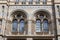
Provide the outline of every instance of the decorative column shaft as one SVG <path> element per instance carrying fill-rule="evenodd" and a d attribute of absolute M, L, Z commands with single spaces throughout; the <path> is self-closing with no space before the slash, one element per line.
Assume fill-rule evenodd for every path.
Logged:
<path fill-rule="evenodd" d="M 28 35 L 31 35 L 31 25 L 32 21 L 30 20 L 28 20 Z"/>
<path fill-rule="evenodd" d="M 28 35 L 31 35 L 31 24 L 32 26 L 31 22 L 32 24 L 31 17 L 32 17 L 31 14 L 28 14 Z"/>

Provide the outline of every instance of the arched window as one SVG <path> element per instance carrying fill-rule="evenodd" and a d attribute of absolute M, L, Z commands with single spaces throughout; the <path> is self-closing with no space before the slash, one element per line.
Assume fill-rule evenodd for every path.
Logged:
<path fill-rule="evenodd" d="M 18 21 L 16 20 L 17 19 L 13 20 L 12 26 L 12 30 L 13 32 L 17 32 L 18 25 Z"/>
<path fill-rule="evenodd" d="M 25 23 L 23 19 L 21 20 L 20 21 L 19 32 L 24 32 L 24 29 Z"/>
<path fill-rule="evenodd" d="M 48 32 L 48 20 L 44 20 L 43 22 L 43 26 L 44 32 Z"/>
<path fill-rule="evenodd" d="M 38 20 L 36 20 L 36 32 L 41 32 L 41 22 L 38 18 Z"/>

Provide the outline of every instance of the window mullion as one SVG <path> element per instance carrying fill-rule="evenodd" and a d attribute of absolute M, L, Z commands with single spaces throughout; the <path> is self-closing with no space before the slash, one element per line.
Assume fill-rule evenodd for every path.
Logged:
<path fill-rule="evenodd" d="M 19 32 L 19 19 L 18 22 L 18 29 L 17 27 L 18 30 L 18 34 Z"/>
<path fill-rule="evenodd" d="M 44 32 L 43 25 L 43 18 L 41 22 L 42 22 L 42 34 Z"/>

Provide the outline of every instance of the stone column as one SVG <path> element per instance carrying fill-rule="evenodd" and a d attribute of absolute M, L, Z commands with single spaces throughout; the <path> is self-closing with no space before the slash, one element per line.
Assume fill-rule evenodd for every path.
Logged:
<path fill-rule="evenodd" d="M 3 23 L 2 26 L 3 31 L 2 29 L 3 35 L 5 35 L 4 31 L 5 33 L 5 28 L 6 24 L 5 26 L 6 22 L 3 18 L 2 23 Z"/>
<path fill-rule="evenodd" d="M 28 35 L 31 35 L 31 22 L 32 24 L 31 17 L 32 17 L 31 14 L 28 14 Z"/>
<path fill-rule="evenodd" d="M 30 20 L 28 20 L 28 35 L 31 35 L 31 25 L 32 21 Z"/>
<path fill-rule="evenodd" d="M 27 40 L 34 40 L 31 38 L 27 38 Z"/>
<path fill-rule="evenodd" d="M 34 17 L 34 23 L 35 29 L 33 30 L 36 30 L 36 26 L 35 21 L 36 21 L 36 17 Z M 34 35 L 36 35 L 36 31 L 34 31 Z"/>

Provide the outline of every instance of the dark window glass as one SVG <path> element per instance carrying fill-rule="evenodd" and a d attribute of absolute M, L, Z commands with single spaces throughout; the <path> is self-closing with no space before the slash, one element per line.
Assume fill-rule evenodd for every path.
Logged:
<path fill-rule="evenodd" d="M 40 20 L 36 20 L 36 32 L 41 32 L 41 25 L 40 27 L 41 23 Z"/>
<path fill-rule="evenodd" d="M 22 0 L 22 4 L 26 4 L 26 0 Z"/>
<path fill-rule="evenodd" d="M 33 4 L 33 0 L 29 0 L 29 4 Z"/>
<path fill-rule="evenodd" d="M 40 4 L 40 0 L 36 0 L 36 4 Z"/>
<path fill-rule="evenodd" d="M 16 0 L 16 2 L 19 2 L 19 0 Z"/>
<path fill-rule="evenodd" d="M 16 20 L 17 19 L 13 20 L 12 26 L 12 30 L 13 32 L 17 32 L 18 25 L 18 21 Z"/>
<path fill-rule="evenodd" d="M 43 4 L 47 4 L 47 0 L 43 0 Z"/>
<path fill-rule="evenodd" d="M 24 20 L 20 20 L 19 32 L 24 32 L 24 28 L 25 24 Z"/>
<path fill-rule="evenodd" d="M 44 32 L 48 32 L 48 20 L 44 20 L 43 25 Z"/>
<path fill-rule="evenodd" d="M 16 3 L 14 4 L 18 4 L 19 2 L 19 0 L 16 0 Z"/>

